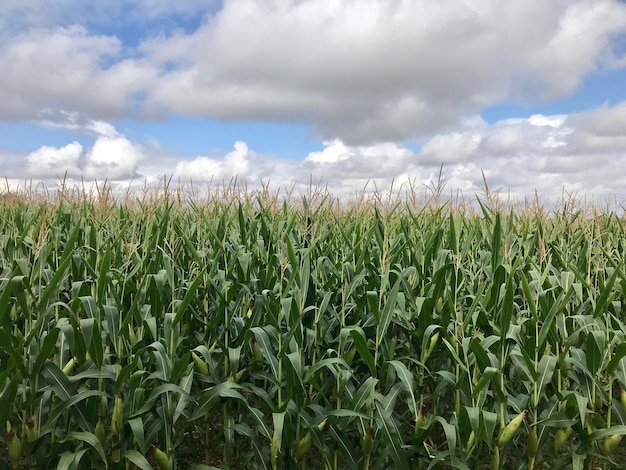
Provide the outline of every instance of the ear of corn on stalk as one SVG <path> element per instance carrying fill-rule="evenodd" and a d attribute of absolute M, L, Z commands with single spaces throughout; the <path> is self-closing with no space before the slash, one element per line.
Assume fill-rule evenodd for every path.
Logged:
<path fill-rule="evenodd" d="M 353 346 L 353 347 L 344 353 L 342 357 L 345 362 L 350 366 L 355 356 L 357 350 L 356 346 Z"/>
<path fill-rule="evenodd" d="M 436 331 L 430 339 L 429 345 L 423 356 L 422 360 L 423 364 L 427 362 L 435 348 L 440 335 L 440 331 Z"/>
<path fill-rule="evenodd" d="M 569 437 L 573 431 L 572 427 L 565 428 L 560 428 L 556 431 L 554 439 L 553 447 L 554 453 L 558 453 Z"/>
<path fill-rule="evenodd" d="M 95 434 L 99 441 L 103 444 L 104 444 L 105 440 L 105 429 L 103 416 L 100 414 L 96 425 L 95 428 Z"/>
<path fill-rule="evenodd" d="M 5 439 L 7 443 L 8 455 L 11 460 L 15 462 L 21 459 L 22 448 L 22 444 L 19 438 L 16 434 L 12 428 L 5 434 Z"/>
<path fill-rule="evenodd" d="M 28 442 L 32 443 L 33 442 L 38 439 L 39 435 L 38 429 L 36 425 L 36 424 L 32 418 L 30 418 L 26 423 L 26 427 L 25 432 Z"/>
<path fill-rule="evenodd" d="M 149 448 L 149 453 L 153 456 L 157 464 L 158 470 L 173 470 L 173 460 L 172 456 L 167 454 L 157 447 L 151 444 Z"/>
<path fill-rule="evenodd" d="M 209 374 L 208 366 L 204 360 L 200 357 L 193 351 L 192 352 L 192 357 L 196 371 L 200 374 L 206 376 L 210 375 Z"/>
<path fill-rule="evenodd" d="M 123 391 L 119 391 L 115 398 L 113 412 L 111 422 L 111 429 L 114 435 L 118 435 L 121 433 L 123 425 L 123 415 L 124 399 L 124 395 Z"/>
<path fill-rule="evenodd" d="M 65 365 L 62 370 L 62 372 L 66 375 L 70 375 L 73 370 L 75 366 L 76 362 L 76 359 L 77 358 L 73 357 L 69 359 L 69 360 Z"/>
<path fill-rule="evenodd" d="M 496 443 L 498 448 L 501 448 L 510 442 L 520 427 L 522 423 L 528 414 L 528 410 L 524 410 L 515 417 L 503 428 L 501 430 L 497 438 Z"/>
<path fill-rule="evenodd" d="M 622 434 L 614 434 L 605 438 L 603 442 L 602 449 L 604 455 L 608 455 L 612 454 L 616 450 L 622 439 Z"/>

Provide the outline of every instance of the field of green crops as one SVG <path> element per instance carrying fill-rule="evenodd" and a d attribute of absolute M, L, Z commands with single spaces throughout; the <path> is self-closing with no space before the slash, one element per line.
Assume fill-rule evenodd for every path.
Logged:
<path fill-rule="evenodd" d="M 129 203 L 78 200 L 30 201 L 10 197 L 0 200 L 0 424 L 0 468 L 29 469 L 322 469 L 566 469 L 625 468 L 626 460 L 626 392 L 625 219 L 618 213 L 588 210 L 497 210 L 482 202 L 474 214 L 446 206 L 378 205 L 374 202 L 341 206 L 328 199 L 287 203 L 262 197 L 216 199 L 195 203 L 168 199 Z"/>

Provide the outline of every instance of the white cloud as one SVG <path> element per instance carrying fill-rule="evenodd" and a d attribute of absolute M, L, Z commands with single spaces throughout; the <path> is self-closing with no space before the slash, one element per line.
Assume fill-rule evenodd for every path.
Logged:
<path fill-rule="evenodd" d="M 108 118 L 131 113 L 133 95 L 144 90 L 155 75 L 155 69 L 142 60 L 122 59 L 123 45 L 117 37 L 102 35 L 92 35 L 79 25 L 65 28 L 55 28 L 51 30 L 37 29 L 28 31 L 10 38 L 4 38 L 0 44 L 0 63 L 8 64 L 0 76 L 0 119 L 13 120 L 33 119 L 44 109 L 53 110 L 66 109 L 80 111 L 93 117 Z M 107 67 L 106 61 L 114 61 Z"/>
<path fill-rule="evenodd" d="M 148 108 L 167 109 L 183 114 L 231 119 L 302 119 L 311 122 L 319 135 L 328 140 L 339 138 L 345 142 L 369 144 L 378 141 L 399 141 L 436 132 L 458 123 L 460 117 L 477 112 L 481 107 L 509 98 L 531 101 L 558 98 L 570 94 L 588 73 L 617 64 L 612 49 L 617 36 L 626 32 L 626 5 L 616 0 L 535 2 L 515 0 L 500 3 L 469 0 L 444 2 L 363 0 L 344 2 L 280 0 L 233 0 L 224 2 L 224 9 L 193 34 L 163 38 L 145 50 L 148 60 L 175 60 L 181 65 L 166 72 L 148 94 Z"/>
<path fill-rule="evenodd" d="M 234 145 L 234 150 L 228 153 L 223 158 L 212 158 L 201 156 L 195 158 L 195 159 L 178 163 L 173 172 L 174 177 L 183 181 L 213 181 L 220 183 L 224 181 L 228 181 L 235 177 L 252 181 L 258 179 L 253 165 L 257 155 L 256 152 L 250 150 L 245 142 L 237 141 Z M 171 171 L 165 171 L 165 173 L 171 173 Z"/>
<path fill-rule="evenodd" d="M 534 102 L 570 95 L 587 75 L 603 68 L 623 66 L 624 58 L 618 55 L 616 43 L 626 32 L 626 4 L 618 0 L 580 0 L 487 2 L 483 0 L 384 0 L 335 1 L 319 0 L 224 0 L 221 10 L 214 12 L 219 3 L 211 0 L 174 2 L 150 1 L 95 2 L 26 0 L 0 9 L 0 63 L 12 65 L 0 77 L 0 119 L 32 119 L 43 109 L 67 109 L 105 120 L 127 117 L 160 118 L 171 113 L 229 120 L 251 119 L 304 122 L 312 126 L 313 133 L 327 141 L 338 139 L 355 146 L 425 137 L 455 129 L 464 117 L 478 112 L 485 106 L 508 100 Z M 136 49 L 112 35 L 96 34 L 90 26 L 100 16 L 141 28 L 142 19 L 190 18 L 210 11 L 196 31 L 147 28 Z M 8 34 L 10 20 L 17 14 L 25 24 L 17 34 Z"/>
<path fill-rule="evenodd" d="M 99 137 L 85 156 L 84 173 L 87 178 L 94 179 L 127 179 L 137 177 L 137 167 L 143 156 L 142 148 L 122 136 L 114 137 Z"/>
<path fill-rule="evenodd" d="M 137 144 L 132 142 L 122 135 L 118 133 L 110 123 L 85 119 L 78 115 L 67 113 L 60 113 L 56 117 L 61 119 L 51 120 L 49 115 L 44 124 L 74 130 L 78 130 L 96 137 L 92 147 L 85 150 L 80 143 L 76 142 L 60 147 L 43 146 L 27 155 L 25 159 L 25 172 L 23 176 L 37 179 L 60 178 L 65 177 L 78 179 L 82 178 L 102 180 L 106 179 L 119 180 L 134 178 L 138 176 L 137 169 L 144 156 L 144 150 Z"/>
<path fill-rule="evenodd" d="M 70 177 L 75 178 L 80 176 L 81 172 L 78 165 L 83 149 L 82 145 L 78 142 L 74 142 L 65 146 L 59 148 L 48 146 L 44 146 L 26 156 L 27 170 L 27 175 L 39 178 L 61 178 L 66 174 Z"/>
<path fill-rule="evenodd" d="M 171 175 L 174 181 L 221 184 L 236 180 L 254 189 L 269 181 L 271 187 L 285 191 L 308 192 L 311 184 L 326 187 L 339 197 L 355 195 L 365 188 L 384 190 L 394 183 L 396 189 L 410 183 L 419 189 L 436 183 L 442 163 L 445 192 L 454 196 L 459 191 L 469 197 L 484 189 L 483 172 L 492 191 L 499 189 L 507 196 L 532 198 L 536 191 L 543 197 L 556 201 L 564 191 L 583 196 L 626 198 L 626 127 L 605 128 L 602 124 L 625 118 L 626 104 L 620 103 L 612 107 L 606 105 L 587 111 L 570 115 L 536 115 L 525 118 L 512 118 L 489 124 L 478 117 L 468 117 L 458 130 L 435 135 L 417 152 L 396 143 L 380 143 L 369 145 L 350 145 L 340 140 L 327 141 L 321 151 L 311 152 L 302 160 L 290 160 L 259 154 L 242 141 L 235 142 L 233 150 L 224 154 L 187 159 L 172 155 L 162 155 L 158 149 L 146 150 L 119 133 L 109 123 L 92 121 L 73 114 L 46 115 L 49 122 L 96 136 L 93 147 L 86 149 L 75 142 L 59 148 L 43 147 L 25 157 L 26 172 L 8 172 L 10 176 L 53 180 L 66 174 L 71 178 L 110 179 L 127 186 L 130 179 L 156 181 Z M 13 170 L 17 167 L 13 155 L 10 160 Z"/>

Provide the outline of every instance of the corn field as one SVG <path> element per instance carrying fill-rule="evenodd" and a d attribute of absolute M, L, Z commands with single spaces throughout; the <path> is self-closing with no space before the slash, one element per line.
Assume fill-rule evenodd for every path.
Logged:
<path fill-rule="evenodd" d="M 26 202 L 18 198 L 0 201 L 0 423 L 7 428 L 0 435 L 0 467 L 18 469 L 303 469 L 307 468 L 346 469 L 571 469 L 624 468 L 626 461 L 626 391 L 625 219 L 610 211 L 566 210 L 503 210 L 481 201 L 476 212 L 457 210 L 448 205 L 419 207 L 409 204 L 340 206 L 331 200 L 284 202 L 259 197 L 178 202 L 171 199 L 134 204 L 83 200 Z"/>

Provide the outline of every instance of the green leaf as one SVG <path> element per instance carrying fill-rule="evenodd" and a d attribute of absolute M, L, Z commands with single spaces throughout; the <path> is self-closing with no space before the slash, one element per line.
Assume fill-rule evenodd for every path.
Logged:
<path fill-rule="evenodd" d="M 484 371 L 480 375 L 480 377 L 471 395 L 475 398 L 479 394 L 482 389 L 484 389 L 499 372 L 498 368 L 490 367 L 486 367 Z"/>
<path fill-rule="evenodd" d="M 398 292 L 402 282 L 400 276 L 399 276 L 394 285 L 386 300 L 382 311 L 381 311 L 377 334 L 377 338 L 379 342 L 378 347 L 385 336 L 392 319 L 393 313 L 397 303 Z"/>
<path fill-rule="evenodd" d="M 545 386 L 551 381 L 557 362 L 556 356 L 551 356 L 543 355 L 538 365 L 537 370 L 538 380 L 537 395 L 540 396 Z"/>
<path fill-rule="evenodd" d="M 216 385 L 211 388 L 200 393 L 196 399 L 198 405 L 190 418 L 190 421 L 205 417 L 218 402 L 221 397 L 237 398 L 244 402 L 245 402 L 245 398 L 237 391 L 242 388 L 238 383 L 227 381 Z"/>
<path fill-rule="evenodd" d="M 622 358 L 626 357 L 626 343 L 620 343 L 616 348 L 612 355 L 607 367 L 607 373 L 612 375 Z"/>
<path fill-rule="evenodd" d="M 172 327 L 175 327 L 183 318 L 187 312 L 190 305 L 193 299 L 197 298 L 197 292 L 203 279 L 204 275 L 201 270 L 187 290 L 184 296 L 182 302 L 178 306 L 174 319 L 172 323 Z"/>
<path fill-rule="evenodd" d="M 350 335 L 353 339 L 358 352 L 360 356 L 365 362 L 371 374 L 374 378 L 376 375 L 376 366 L 374 362 L 374 358 L 372 355 L 368 346 L 365 334 L 361 327 L 353 327 L 350 331 Z"/>
<path fill-rule="evenodd" d="M 122 458 L 130 462 L 143 470 L 152 470 L 151 466 L 145 457 L 136 450 L 128 450 L 123 453 Z"/>
<path fill-rule="evenodd" d="M 586 364 L 591 374 L 597 374 L 601 366 L 603 361 L 605 341 L 605 333 L 600 331 L 593 331 L 588 333 L 586 340 L 586 352 L 585 356 L 586 360 Z"/>
<path fill-rule="evenodd" d="M 598 316 L 607 312 L 608 308 L 608 302 L 609 296 L 613 291 L 613 287 L 617 278 L 619 273 L 619 269 L 614 269 L 613 273 L 612 273 L 604 287 L 599 297 L 596 302 L 594 313 L 594 318 Z"/>
<path fill-rule="evenodd" d="M 277 353 L 272 346 L 271 342 L 267 333 L 262 327 L 254 327 L 249 330 L 254 334 L 255 338 L 260 350 L 263 355 L 265 360 L 269 362 L 274 378 L 278 379 L 279 376 L 278 371 L 278 364 Z"/>
<path fill-rule="evenodd" d="M 397 374 L 401 381 L 404 385 L 405 389 L 410 395 L 412 408 L 416 419 L 419 411 L 417 403 L 413 389 L 414 389 L 413 382 L 413 375 L 403 363 L 397 360 L 393 360 L 388 363 L 393 366 Z"/>
<path fill-rule="evenodd" d="M 391 412 L 387 412 L 381 407 L 379 403 L 376 403 L 376 408 L 378 412 L 378 420 L 377 420 L 380 431 L 385 443 L 385 447 L 390 454 L 395 466 L 395 469 L 408 470 L 410 467 L 405 450 L 403 448 L 404 443 L 403 443 L 400 432 L 397 426 L 395 419 L 391 416 Z"/>
<path fill-rule="evenodd" d="M 106 466 L 107 460 L 104 450 L 100 441 L 93 433 L 89 432 L 70 432 L 67 436 L 62 442 L 67 442 L 73 440 L 78 440 L 86 443 L 92 447 L 97 453 Z"/>

